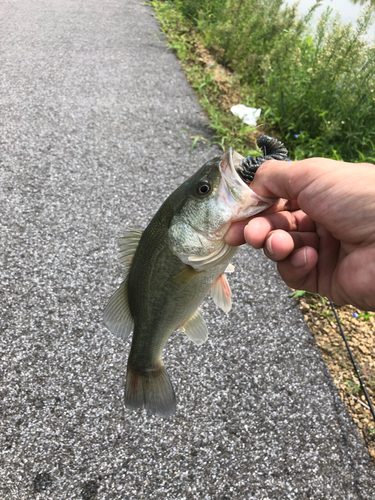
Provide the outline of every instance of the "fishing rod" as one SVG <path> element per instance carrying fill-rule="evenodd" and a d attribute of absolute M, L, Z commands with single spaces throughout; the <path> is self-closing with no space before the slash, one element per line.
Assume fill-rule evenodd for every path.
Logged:
<path fill-rule="evenodd" d="M 359 369 L 356 363 L 349 344 L 347 339 L 345 335 L 340 321 L 336 310 L 331 300 L 329 300 L 330 305 L 334 313 L 340 332 L 344 341 L 354 368 L 361 387 L 367 401 L 370 411 L 375 423 L 375 411 L 368 393 L 364 382 L 360 374 Z"/>

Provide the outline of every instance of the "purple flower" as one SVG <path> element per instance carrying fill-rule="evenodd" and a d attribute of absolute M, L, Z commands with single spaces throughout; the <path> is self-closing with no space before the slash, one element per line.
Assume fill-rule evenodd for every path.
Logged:
<path fill-rule="evenodd" d="M 355 318 L 359 317 L 358 316 L 358 315 L 355 311 L 353 314 L 354 319 Z"/>

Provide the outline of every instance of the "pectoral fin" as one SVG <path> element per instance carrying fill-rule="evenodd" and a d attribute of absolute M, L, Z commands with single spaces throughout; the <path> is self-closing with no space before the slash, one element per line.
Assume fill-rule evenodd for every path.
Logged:
<path fill-rule="evenodd" d="M 191 318 L 184 324 L 180 328 L 196 345 L 201 345 L 207 341 L 208 335 L 208 330 L 205 322 L 202 316 L 198 310 L 197 310 Z"/>
<path fill-rule="evenodd" d="M 196 271 L 190 266 L 185 266 L 185 268 L 180 272 L 172 278 L 175 284 L 181 285 L 185 285 L 190 282 L 190 280 L 194 278 L 199 273 Z"/>
<path fill-rule="evenodd" d="M 226 277 L 223 272 L 217 279 L 213 285 L 211 289 L 211 294 L 215 304 L 225 312 L 229 312 L 232 306 L 231 303 L 231 292 L 229 284 Z"/>
<path fill-rule="evenodd" d="M 103 317 L 104 323 L 109 330 L 115 335 L 123 339 L 126 339 L 133 329 L 134 323 L 129 306 L 128 298 L 127 279 L 125 279 L 116 292 L 111 297 L 104 311 Z"/>

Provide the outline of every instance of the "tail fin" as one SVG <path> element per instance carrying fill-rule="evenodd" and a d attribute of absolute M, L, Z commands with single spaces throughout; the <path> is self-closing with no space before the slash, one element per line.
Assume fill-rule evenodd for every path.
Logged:
<path fill-rule="evenodd" d="M 147 411 L 152 414 L 159 417 L 167 418 L 175 412 L 176 408 L 176 401 L 174 391 L 170 380 L 164 366 L 154 370 L 150 370 L 146 372 L 142 372 L 128 365 L 125 393 L 125 403 L 127 408 L 132 409 L 142 408 L 144 406 Z"/>

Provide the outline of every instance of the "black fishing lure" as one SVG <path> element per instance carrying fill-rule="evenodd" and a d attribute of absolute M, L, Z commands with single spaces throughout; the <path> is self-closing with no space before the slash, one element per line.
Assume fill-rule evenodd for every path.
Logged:
<path fill-rule="evenodd" d="M 260 165 L 266 161 L 272 159 L 283 161 L 289 161 L 288 156 L 288 150 L 285 148 L 283 143 L 274 138 L 262 134 L 257 140 L 257 144 L 263 153 L 263 156 L 256 157 L 248 156 L 242 161 L 237 171 L 241 178 L 248 184 L 253 180 L 256 172 Z"/>

